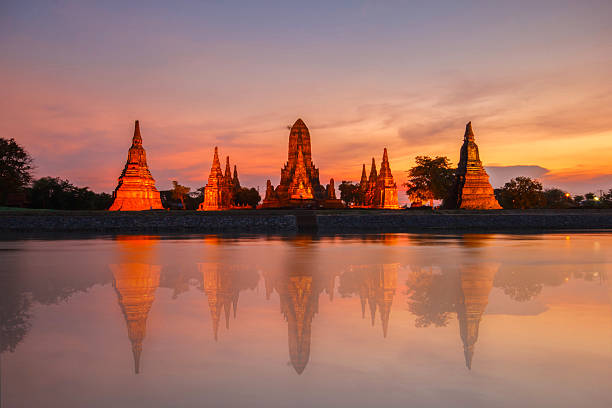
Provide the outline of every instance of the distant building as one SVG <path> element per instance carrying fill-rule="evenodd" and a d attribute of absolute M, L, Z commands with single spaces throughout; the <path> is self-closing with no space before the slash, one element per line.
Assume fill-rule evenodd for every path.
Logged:
<path fill-rule="evenodd" d="M 148 168 L 146 157 L 146 153 L 142 145 L 142 138 L 140 132 L 139 121 L 136 119 L 132 145 L 129 150 L 126 164 L 122 173 L 119 178 L 117 187 L 113 193 L 113 202 L 109 210 L 112 211 L 137 211 L 144 210 L 163 209 L 159 191 L 155 188 L 155 182 Z"/>
<path fill-rule="evenodd" d="M 229 156 L 226 159 L 225 175 L 221 170 L 217 147 L 215 147 L 213 161 L 207 184 L 204 189 L 204 200 L 200 205 L 198 209 L 200 211 L 222 210 L 232 208 L 235 191 L 240 187 L 236 165 L 234 168 L 234 174 L 232 178 Z"/>
<path fill-rule="evenodd" d="M 310 134 L 304 122 L 299 118 L 291 128 L 289 137 L 288 160 L 281 172 L 281 182 L 275 189 L 269 179 L 267 183 L 266 194 L 261 208 L 302 207 L 311 207 L 336 208 L 343 207 L 342 202 L 335 198 L 335 189 L 332 195 L 330 189 L 321 185 L 319 179 L 319 171 L 312 162 Z M 333 185 L 333 180 L 330 180 L 330 185 Z"/>
<path fill-rule="evenodd" d="M 356 204 L 357 207 L 368 208 L 393 209 L 399 209 L 397 186 L 392 175 L 389 163 L 387 149 L 384 148 L 383 156 L 380 169 L 380 173 L 377 173 L 375 161 L 373 157 L 371 167 L 369 178 L 366 177 L 365 164 L 363 164 L 360 185 L 362 200 Z"/>
<path fill-rule="evenodd" d="M 470 209 L 474 210 L 481 209 L 502 209 L 495 197 L 493 189 L 489 181 L 489 177 L 485 170 L 479 157 L 479 153 L 478 146 L 476 145 L 471 123 L 470 121 L 466 126 L 464 137 L 464 141 L 460 153 L 460 159 L 456 175 L 456 179 L 451 196 L 446 206 L 450 208 Z"/>

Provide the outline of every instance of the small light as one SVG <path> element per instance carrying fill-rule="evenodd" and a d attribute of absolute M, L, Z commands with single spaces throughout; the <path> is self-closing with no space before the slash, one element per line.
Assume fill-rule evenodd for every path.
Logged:
<path fill-rule="evenodd" d="M 571 196 L 570 193 L 566 193 L 565 196 L 565 197 L 569 198 Z"/>
<path fill-rule="evenodd" d="M 595 201 L 599 201 L 599 197 L 595 196 L 594 199 Z"/>

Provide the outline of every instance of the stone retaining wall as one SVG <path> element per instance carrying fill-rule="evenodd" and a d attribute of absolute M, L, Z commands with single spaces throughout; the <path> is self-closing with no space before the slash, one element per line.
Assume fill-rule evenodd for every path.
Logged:
<path fill-rule="evenodd" d="M 318 231 L 325 232 L 344 232 L 357 231 L 394 232 L 428 230 L 473 230 L 477 231 L 498 230 L 546 230 L 579 229 L 612 229 L 612 213 L 608 212 L 603 213 L 589 212 L 580 213 L 574 212 L 565 214 L 556 212 L 535 214 L 531 213 L 471 213 L 448 214 L 441 213 L 425 214 L 414 214 L 406 215 L 402 214 L 360 215 L 317 215 Z"/>
<path fill-rule="evenodd" d="M 260 216 L 256 214 L 250 215 L 224 215 L 220 213 L 212 215 L 192 214 L 144 213 L 103 213 L 95 215 L 70 215 L 66 214 L 58 215 L 6 215 L 0 216 L 0 231 L 24 231 L 31 232 L 68 231 L 133 232 L 144 231 L 161 232 L 180 231 L 203 232 L 240 232 L 249 233 L 297 231 L 297 227 L 295 217 L 291 215 L 278 215 Z"/>
<path fill-rule="evenodd" d="M 462 230 L 471 231 L 511 230 L 612 229 L 612 211 L 577 211 L 567 212 L 559 211 L 539 212 L 445 213 L 441 212 L 427 213 L 405 212 L 340 213 L 279 211 L 275 213 L 253 212 L 243 214 L 218 212 L 212 213 L 174 213 L 170 212 L 114 213 L 73 213 L 67 212 L 26 214 L 0 214 L 0 232 L 20 231 L 33 232 L 97 232 L 137 232 L 141 231 L 158 232 L 186 231 L 195 232 L 280 233 L 302 231 L 318 231 L 322 233 L 367 232 L 392 232 Z"/>

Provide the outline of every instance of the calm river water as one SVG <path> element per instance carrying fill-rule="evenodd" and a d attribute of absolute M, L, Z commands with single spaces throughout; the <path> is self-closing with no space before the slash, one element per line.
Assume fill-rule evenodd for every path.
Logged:
<path fill-rule="evenodd" d="M 1 407 L 468 407 L 612 407 L 612 233 L 535 235 L 435 235 L 401 234 L 329 237 L 122 236 L 74 239 L 0 240 Z"/>

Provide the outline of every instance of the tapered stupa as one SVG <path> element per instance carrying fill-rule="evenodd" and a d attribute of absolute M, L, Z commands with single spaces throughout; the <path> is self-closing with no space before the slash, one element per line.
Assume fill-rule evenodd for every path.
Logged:
<path fill-rule="evenodd" d="M 158 209 L 163 209 L 159 192 L 155 186 L 155 182 L 148 168 L 145 151 L 142 144 L 142 139 L 138 120 L 136 120 L 132 145 L 129 150 L 126 164 L 122 173 L 118 179 L 118 183 L 117 187 L 113 193 L 113 202 L 109 210 L 112 211 L 136 211 Z"/>
<path fill-rule="evenodd" d="M 153 303 L 155 292 L 159 285 L 160 275 L 160 266 L 139 263 L 127 263 L 129 264 L 110 265 L 113 275 L 113 286 L 117 294 L 120 306 L 127 324 L 128 332 L 128 336 L 132 345 L 132 350 L 134 361 L 134 369 L 136 374 L 140 373 L 140 358 L 142 350 L 143 341 L 146 334 L 146 324 L 149 312 Z"/>
<path fill-rule="evenodd" d="M 464 141 L 460 153 L 460 159 L 456 175 L 456 179 L 452 195 L 447 205 L 452 208 L 473 209 L 502 209 L 495 197 L 493 189 L 489 181 L 489 177 L 485 170 L 479 157 L 479 151 L 474 138 L 471 122 L 467 123 L 464 137 Z"/>

